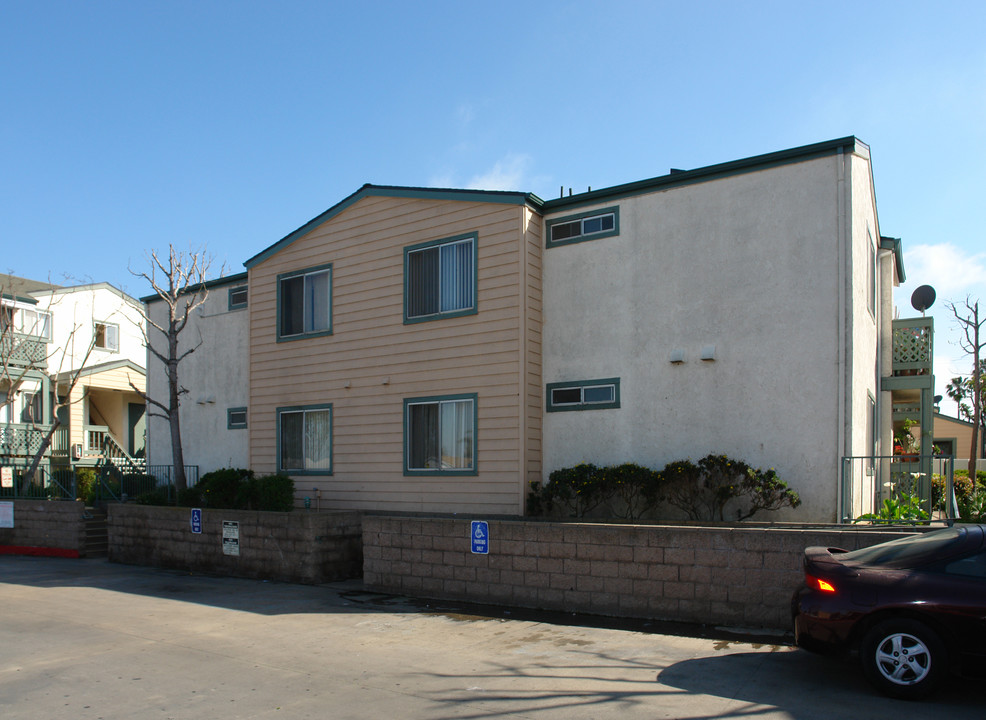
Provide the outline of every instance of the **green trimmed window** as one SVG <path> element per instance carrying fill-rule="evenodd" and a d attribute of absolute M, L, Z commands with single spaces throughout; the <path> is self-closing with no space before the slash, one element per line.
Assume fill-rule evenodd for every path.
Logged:
<path fill-rule="evenodd" d="M 585 213 L 555 219 L 547 221 L 547 246 L 549 247 L 619 235 L 619 208 L 615 206 Z"/>
<path fill-rule="evenodd" d="M 421 244 L 405 248 L 404 261 L 405 295 L 405 323 L 411 323 L 477 313 L 477 235 L 473 233 Z"/>
<path fill-rule="evenodd" d="M 287 340 L 332 334 L 331 304 L 332 266 L 328 265 L 279 275 L 277 299 L 278 309 L 278 340 Z"/>
<path fill-rule="evenodd" d="M 51 313 L 20 305 L 4 303 L 0 308 L 0 330 L 4 333 L 14 333 L 44 340 L 51 340 Z"/>
<path fill-rule="evenodd" d="M 332 475 L 332 404 L 316 405 L 278 408 L 277 412 L 278 470 L 293 474 Z"/>
<path fill-rule="evenodd" d="M 247 422 L 247 408 L 245 407 L 227 408 L 227 425 L 228 429 L 245 429 L 248 427 Z"/>
<path fill-rule="evenodd" d="M 248 304 L 248 289 L 245 285 L 228 289 L 228 310 L 232 311 L 238 309 L 246 308 Z"/>
<path fill-rule="evenodd" d="M 620 408 L 620 378 L 605 379 L 552 383 L 548 384 L 546 390 L 546 412 L 590 410 Z"/>
<path fill-rule="evenodd" d="M 404 403 L 405 441 L 405 475 L 475 475 L 477 470 L 476 458 L 477 450 L 477 394 L 465 394 L 436 397 L 406 399 Z"/>

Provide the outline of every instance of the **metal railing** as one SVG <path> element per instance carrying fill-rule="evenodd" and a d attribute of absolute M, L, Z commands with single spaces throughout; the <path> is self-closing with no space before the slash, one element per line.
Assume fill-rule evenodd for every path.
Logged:
<path fill-rule="evenodd" d="M 894 455 L 890 456 L 856 456 L 843 458 L 840 485 L 839 523 L 925 524 L 936 522 L 952 523 L 957 516 L 954 489 L 954 459 L 949 456 Z"/>
<path fill-rule="evenodd" d="M 95 482 L 80 484 L 75 468 L 40 466 L 29 483 L 23 483 L 27 465 L 3 465 L 0 471 L 0 500 L 25 499 L 74 500 L 79 497 L 88 504 L 96 505 L 111 502 L 130 502 L 138 500 L 144 494 L 162 492 L 169 503 L 177 503 L 177 496 L 173 480 L 173 468 L 169 466 L 150 466 L 147 472 L 132 472 L 122 470 L 110 461 L 103 461 L 97 467 L 88 469 L 96 473 Z M 199 478 L 199 466 L 185 466 L 186 478 L 190 487 L 196 484 Z"/>
<path fill-rule="evenodd" d="M 5 465 L 0 472 L 0 499 L 60 499 L 75 500 L 77 490 L 75 473 L 70 469 L 58 468 L 52 469 L 42 466 L 38 468 L 30 482 L 24 484 L 24 476 L 30 466 L 24 465 Z"/>

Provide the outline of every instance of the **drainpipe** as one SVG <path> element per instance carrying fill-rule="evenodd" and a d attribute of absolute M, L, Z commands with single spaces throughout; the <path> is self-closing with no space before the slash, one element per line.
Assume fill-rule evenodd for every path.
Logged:
<path fill-rule="evenodd" d="M 844 509 L 841 489 L 842 477 L 842 458 L 846 455 L 847 435 L 849 431 L 846 415 L 848 385 L 846 376 L 847 370 L 847 354 L 850 349 L 846 334 L 847 325 L 846 320 L 847 267 L 848 263 L 847 250 L 847 209 L 851 207 L 850 188 L 846 182 L 846 168 L 849 158 L 840 146 L 837 155 L 837 200 L 838 234 L 837 242 L 838 264 L 837 296 L 838 300 L 838 357 L 837 460 L 836 466 L 839 474 L 835 489 L 838 519 L 842 519 Z"/>

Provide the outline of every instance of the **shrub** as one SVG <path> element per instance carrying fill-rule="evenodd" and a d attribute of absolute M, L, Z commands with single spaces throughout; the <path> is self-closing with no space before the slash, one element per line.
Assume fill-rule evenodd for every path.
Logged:
<path fill-rule="evenodd" d="M 213 508 L 223 508 L 232 509 L 245 507 L 245 481 L 253 477 L 252 471 L 234 468 L 226 468 L 207 473 L 201 477 L 197 485 L 200 493 L 202 506 Z"/>
<path fill-rule="evenodd" d="M 95 501 L 96 497 L 97 476 L 94 468 L 84 467 L 77 467 L 75 471 L 76 479 L 77 497 L 82 499 L 89 506 Z"/>
<path fill-rule="evenodd" d="M 968 477 L 967 471 L 965 474 L 960 474 L 959 471 L 955 471 L 953 477 L 953 486 L 957 504 L 960 504 L 969 500 L 972 494 L 972 484 Z M 942 511 L 946 510 L 946 481 L 944 477 L 940 475 L 934 475 L 932 479 L 932 505 L 934 509 Z"/>
<path fill-rule="evenodd" d="M 288 512 L 292 510 L 294 505 L 294 482 L 292 478 L 281 474 L 275 474 L 256 478 L 251 475 L 246 481 L 244 492 L 247 507 L 255 510 L 281 512 Z"/>
<path fill-rule="evenodd" d="M 163 506 L 172 504 L 168 492 L 166 488 L 157 488 L 137 495 L 136 500 L 136 504 L 146 505 Z"/>
<path fill-rule="evenodd" d="M 242 509 L 283 512 L 292 511 L 294 504 L 294 481 L 288 476 L 280 474 L 255 477 L 252 471 L 238 468 L 228 468 L 210 472 L 202 476 L 198 483 L 179 493 L 178 504 L 189 507 L 206 507 L 216 509 Z"/>
<path fill-rule="evenodd" d="M 961 500 L 957 500 L 960 518 L 962 522 L 973 523 L 979 523 L 986 522 L 986 488 L 982 488 L 971 494 L 966 498 Z"/>
<path fill-rule="evenodd" d="M 781 480 L 772 468 L 766 471 L 753 468 L 744 462 L 735 460 L 723 455 L 710 454 L 695 464 L 688 460 L 677 461 L 668 465 L 663 472 L 663 479 L 669 503 L 681 510 L 692 520 L 709 521 L 724 521 L 726 505 L 736 500 L 735 520 L 747 520 L 761 510 L 777 510 L 785 506 L 796 508 L 801 504 L 800 497 Z"/>
<path fill-rule="evenodd" d="M 547 484 L 533 483 L 527 499 L 527 510 L 529 515 L 550 515 L 557 511 L 572 517 L 582 518 L 605 502 L 612 513 L 627 519 L 638 519 L 665 502 L 684 512 L 689 519 L 699 521 L 724 521 L 727 503 L 735 503 L 735 520 L 743 521 L 764 510 L 777 510 L 783 507 L 797 508 L 801 503 L 798 494 L 779 478 L 775 469 L 761 470 L 722 455 L 710 455 L 696 463 L 689 460 L 670 462 L 660 473 L 632 462 L 602 468 L 586 463 L 553 471 Z"/>
<path fill-rule="evenodd" d="M 594 464 L 583 463 L 573 467 L 556 470 L 549 475 L 549 483 L 543 489 L 543 500 L 546 511 L 550 513 L 558 503 L 571 516 L 581 518 L 608 498 L 603 486 L 603 475 Z"/>
<path fill-rule="evenodd" d="M 194 485 L 178 492 L 177 497 L 177 505 L 187 507 L 198 507 L 202 505 L 202 490 L 198 485 Z"/>
<path fill-rule="evenodd" d="M 615 514 L 626 519 L 636 519 L 657 505 L 662 498 L 660 473 L 634 463 L 625 463 L 620 465 L 603 468 L 600 472 L 600 490 L 609 496 L 613 502 Z"/>

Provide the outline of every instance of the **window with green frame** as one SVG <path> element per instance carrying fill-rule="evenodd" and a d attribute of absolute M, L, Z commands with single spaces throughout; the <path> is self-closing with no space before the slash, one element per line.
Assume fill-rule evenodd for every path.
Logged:
<path fill-rule="evenodd" d="M 332 404 L 315 405 L 277 408 L 278 471 L 294 474 L 331 475 L 333 470 L 332 465 Z"/>
<path fill-rule="evenodd" d="M 232 311 L 238 309 L 246 308 L 248 304 L 248 289 L 246 285 L 235 287 L 228 289 L 228 310 Z"/>
<path fill-rule="evenodd" d="M 472 233 L 407 247 L 404 252 L 405 324 L 477 313 L 477 234 Z"/>
<path fill-rule="evenodd" d="M 547 221 L 547 247 L 562 245 L 614 236 L 619 234 L 619 206 L 615 206 L 558 218 Z"/>
<path fill-rule="evenodd" d="M 606 379 L 550 383 L 546 387 L 546 412 L 611 409 L 620 407 L 620 378 L 610 378 Z"/>
<path fill-rule="evenodd" d="M 475 475 L 477 470 L 477 394 L 460 394 L 456 395 L 404 399 L 404 469 L 405 475 Z"/>
<path fill-rule="evenodd" d="M 277 279 L 277 320 L 278 340 L 288 340 L 332 334 L 331 304 L 332 282 L 332 264 L 312 268 L 279 275 Z"/>
<path fill-rule="evenodd" d="M 236 407 L 234 408 L 227 408 L 227 429 L 245 429 L 248 427 L 247 422 L 247 407 Z"/>

